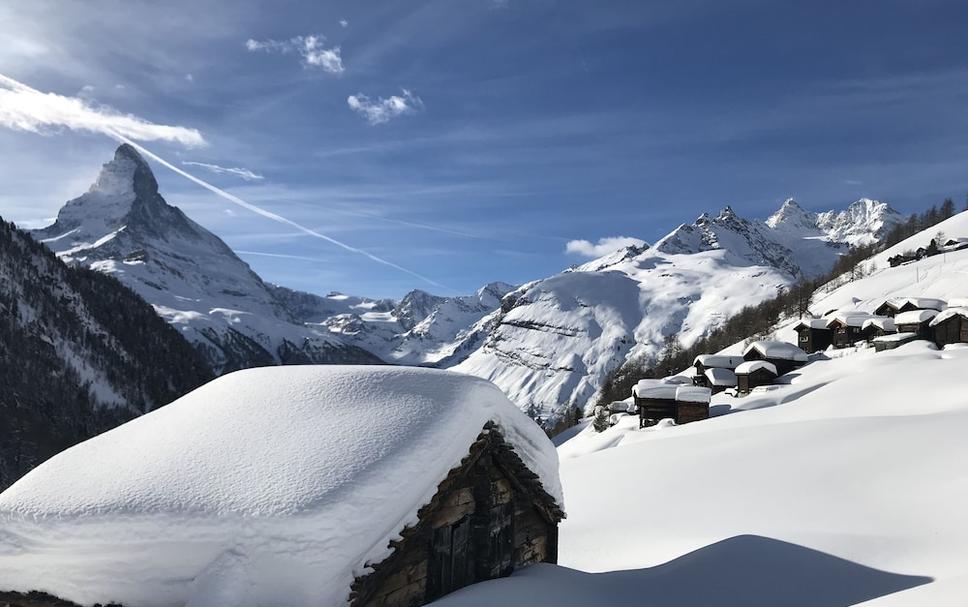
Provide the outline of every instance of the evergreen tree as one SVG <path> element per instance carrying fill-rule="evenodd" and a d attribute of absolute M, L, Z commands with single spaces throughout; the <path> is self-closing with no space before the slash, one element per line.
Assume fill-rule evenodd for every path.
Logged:
<path fill-rule="evenodd" d="M 595 414 L 593 422 L 593 427 L 596 432 L 603 432 L 610 427 L 610 413 L 607 405 L 599 405 L 595 407 Z"/>

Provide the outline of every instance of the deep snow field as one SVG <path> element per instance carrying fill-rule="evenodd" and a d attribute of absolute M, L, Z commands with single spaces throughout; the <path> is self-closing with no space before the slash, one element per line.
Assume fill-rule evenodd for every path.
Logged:
<path fill-rule="evenodd" d="M 865 347 L 833 352 L 787 376 L 790 384 L 763 388 L 741 399 L 719 393 L 713 399 L 711 419 L 679 427 L 666 423 L 640 431 L 635 416 L 622 416 L 618 424 L 598 435 L 588 426 L 558 447 L 568 516 L 561 526 L 559 564 L 528 568 L 507 579 L 479 584 L 442 599 L 440 605 L 654 605 L 658 606 L 757 605 L 834 606 L 870 602 L 877 605 L 965 605 L 968 601 L 968 363 L 968 349 L 955 347 L 940 351 L 922 340 L 882 354 Z"/>

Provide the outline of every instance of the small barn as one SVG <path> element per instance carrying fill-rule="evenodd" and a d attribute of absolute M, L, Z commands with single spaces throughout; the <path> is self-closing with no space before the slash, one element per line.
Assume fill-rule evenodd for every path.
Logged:
<path fill-rule="evenodd" d="M 772 340 L 761 340 L 751 343 L 745 350 L 743 356 L 745 361 L 761 360 L 771 363 L 776 373 L 782 375 L 802 366 L 808 362 L 808 357 L 806 353 L 796 346 L 787 342 Z"/>
<path fill-rule="evenodd" d="M 706 419 L 709 417 L 709 407 L 711 395 L 711 390 L 708 388 L 684 385 L 680 385 L 677 389 L 675 398 L 676 402 L 676 415 L 675 420 L 677 424 L 683 424 Z"/>
<path fill-rule="evenodd" d="M 695 370 L 694 381 L 695 386 L 710 387 L 706 373 L 709 369 L 724 369 L 731 370 L 735 368 L 744 361 L 743 357 L 738 355 L 703 354 L 698 356 L 694 360 L 694 366 Z"/>
<path fill-rule="evenodd" d="M 877 337 L 872 340 L 872 343 L 876 352 L 894 349 L 906 343 L 920 339 L 917 333 L 898 333 Z"/>
<path fill-rule="evenodd" d="M 863 324 L 862 329 L 863 338 L 867 341 L 871 341 L 875 338 L 893 334 L 897 332 L 894 319 L 890 317 L 873 316 L 866 319 Z"/>
<path fill-rule="evenodd" d="M 793 327 L 798 335 L 798 346 L 805 352 L 816 352 L 826 350 L 833 342 L 833 331 L 827 325 L 827 319 L 802 319 Z"/>
<path fill-rule="evenodd" d="M 737 381 L 737 393 L 742 394 L 747 394 L 755 387 L 772 384 L 778 376 L 777 370 L 774 364 L 763 360 L 751 360 L 743 363 L 736 368 L 735 373 Z"/>
<path fill-rule="evenodd" d="M 257 368 L 224 375 L 168 405 L 67 450 L 33 470 L 0 497 L 0 588 L 26 591 L 41 589 L 80 604 L 116 602 L 127 605 L 207 605 L 213 602 L 250 605 L 416 607 L 473 582 L 504 576 L 531 563 L 555 562 L 563 503 L 555 448 L 542 430 L 487 380 L 446 371 L 400 367 L 314 365 Z M 7 538 L 18 538 L 15 552 Z"/>
<path fill-rule="evenodd" d="M 940 347 L 955 343 L 968 343 L 968 307 L 958 307 L 956 308 L 949 308 L 939 313 L 930 321 L 929 325 L 932 331 L 935 343 Z"/>
<path fill-rule="evenodd" d="M 709 368 L 704 374 L 705 385 L 711 390 L 712 394 L 718 393 L 730 388 L 735 388 L 737 385 L 737 379 L 733 370 L 724 368 Z"/>
<path fill-rule="evenodd" d="M 916 309 L 916 310 L 901 312 L 894 317 L 895 326 L 898 333 L 915 333 L 919 339 L 929 339 L 933 340 L 934 336 L 930 326 L 931 321 L 940 313 L 938 311 L 930 309 Z"/>
<path fill-rule="evenodd" d="M 872 317 L 868 314 L 859 312 L 849 312 L 836 314 L 827 320 L 826 326 L 831 330 L 833 344 L 835 348 L 844 348 L 852 346 L 861 341 L 866 341 L 862 329 L 865 321 Z"/>
<path fill-rule="evenodd" d="M 898 298 L 890 298 L 886 300 L 877 307 L 873 313 L 877 316 L 884 316 L 893 317 L 900 313 L 918 310 L 929 310 L 942 311 L 947 305 L 945 301 L 937 298 L 909 297 L 900 297 Z"/>
<path fill-rule="evenodd" d="M 633 396 L 636 409 L 639 415 L 639 427 L 643 428 L 663 419 L 669 418 L 676 419 L 676 392 L 679 385 L 656 379 L 644 379 L 638 381 L 633 388 Z"/>

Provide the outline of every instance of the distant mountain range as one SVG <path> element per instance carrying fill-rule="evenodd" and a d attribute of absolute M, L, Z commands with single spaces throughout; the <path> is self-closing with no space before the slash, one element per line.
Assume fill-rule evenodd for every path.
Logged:
<path fill-rule="evenodd" d="M 112 274 L 152 304 L 159 315 L 181 331 L 219 372 L 257 365 L 300 362 L 417 364 L 452 368 L 491 379 L 523 408 L 541 412 L 549 424 L 573 406 L 584 406 L 592 400 L 606 374 L 629 357 L 656 357 L 671 334 L 687 344 L 708 332 L 744 306 L 759 302 L 801 277 L 822 274 L 849 246 L 874 242 L 902 218 L 886 204 L 861 198 L 844 210 L 811 214 L 789 199 L 765 222 L 744 219 L 727 207 L 714 217 L 704 214 L 693 223 L 681 225 L 652 246 L 628 247 L 553 276 L 516 287 L 495 281 L 464 297 L 440 297 L 416 289 L 398 301 L 332 293 L 323 297 L 265 283 L 226 244 L 162 199 L 149 166 L 133 148 L 122 144 L 87 193 L 65 204 L 53 225 L 33 234 L 67 262 Z"/>

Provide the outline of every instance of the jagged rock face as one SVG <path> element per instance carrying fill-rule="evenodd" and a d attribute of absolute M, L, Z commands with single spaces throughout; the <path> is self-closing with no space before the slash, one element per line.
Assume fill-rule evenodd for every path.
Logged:
<path fill-rule="evenodd" d="M 903 221 L 902 215 L 885 203 L 866 198 L 862 198 L 848 206 L 846 210 L 838 212 L 832 211 L 817 214 L 817 225 L 833 239 L 843 241 L 853 245 L 860 245 L 871 244 L 884 236 L 889 229 Z"/>
<path fill-rule="evenodd" d="M 113 274 L 154 306 L 158 313 L 176 327 L 203 353 L 217 371 L 224 372 L 250 366 L 288 362 L 349 363 L 378 363 L 380 359 L 357 347 L 345 344 L 330 332 L 302 325 L 287 306 L 294 300 L 263 282 L 226 244 L 164 200 L 149 166 L 132 146 L 121 145 L 88 192 L 64 205 L 54 224 L 33 234 L 67 262 Z"/>

